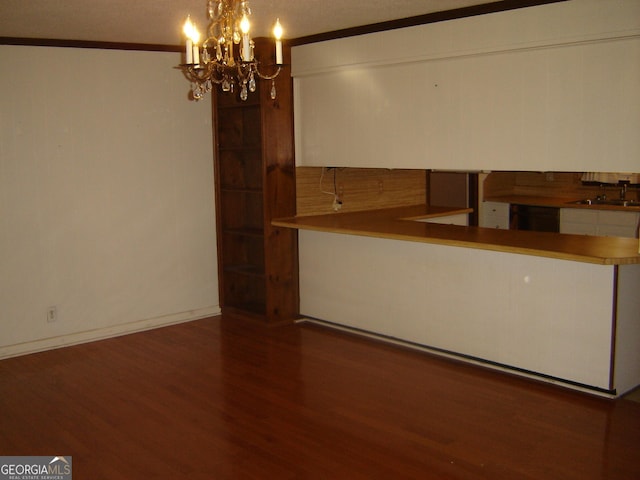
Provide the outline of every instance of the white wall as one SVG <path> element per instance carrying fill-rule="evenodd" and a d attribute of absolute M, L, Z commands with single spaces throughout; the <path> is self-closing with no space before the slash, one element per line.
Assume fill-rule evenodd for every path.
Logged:
<path fill-rule="evenodd" d="M 640 40 L 640 3 L 636 0 L 576 0 L 294 47 L 291 55 L 295 92 L 296 154 L 298 165 L 392 168 L 426 168 L 472 170 L 597 171 L 640 171 L 640 162 Z"/>
<path fill-rule="evenodd" d="M 12 46 L 0 46 L 0 291 L 0 357 L 90 340 L 219 313 L 217 285 L 210 101 L 188 102 L 189 84 L 174 67 L 180 61 L 178 53 Z M 58 320 L 48 324 L 45 315 L 49 306 L 57 306 Z"/>

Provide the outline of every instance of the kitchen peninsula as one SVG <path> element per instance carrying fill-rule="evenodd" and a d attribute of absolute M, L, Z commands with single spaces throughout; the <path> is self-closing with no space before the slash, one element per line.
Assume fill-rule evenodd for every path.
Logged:
<path fill-rule="evenodd" d="M 527 172 L 546 172 L 535 186 L 544 190 L 567 179 L 561 190 L 568 195 L 588 189 L 561 172 L 637 172 L 639 112 L 637 59 L 640 48 L 638 1 L 617 0 L 614 7 L 597 0 L 582 0 L 540 6 L 300 45 L 292 48 L 296 168 L 331 168 L 335 181 L 337 169 L 365 169 L 491 172 L 479 198 L 529 194 Z M 618 396 L 640 384 L 640 260 L 637 239 L 435 224 L 411 221 L 421 214 L 397 209 L 290 218 L 275 222 L 278 226 L 299 229 L 300 314 L 342 326 L 424 346 L 437 352 L 609 396 Z M 509 228 L 509 200 L 499 209 L 506 221 L 492 224 Z M 339 174 L 332 195 L 342 198 Z M 381 184 L 371 190 L 380 193 L 386 188 Z M 436 212 L 422 211 L 427 218 Z M 495 182 L 507 178 L 514 183 Z"/>
<path fill-rule="evenodd" d="M 277 219 L 273 225 L 298 229 L 300 237 L 300 298 L 302 315 L 338 325 L 426 347 L 435 352 L 607 396 L 618 396 L 640 384 L 640 296 L 640 257 L 637 238 L 591 237 L 541 232 L 499 230 L 415 221 L 464 213 L 469 210 L 419 205 L 381 210 Z"/>

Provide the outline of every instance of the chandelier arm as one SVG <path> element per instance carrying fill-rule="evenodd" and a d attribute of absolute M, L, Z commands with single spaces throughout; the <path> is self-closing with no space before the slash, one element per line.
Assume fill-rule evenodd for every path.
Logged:
<path fill-rule="evenodd" d="M 202 83 L 206 81 L 210 74 L 210 69 L 208 66 L 204 67 L 197 67 L 191 64 L 187 64 L 182 66 L 185 74 L 190 81 L 194 83 Z"/>
<path fill-rule="evenodd" d="M 256 71 L 257 73 L 257 68 L 255 68 L 255 62 L 248 62 L 250 63 L 242 62 L 238 62 L 236 66 L 238 77 L 239 83 L 246 83 L 249 76 L 252 71 Z"/>
<path fill-rule="evenodd" d="M 272 80 L 276 78 L 279 74 L 283 68 L 279 65 L 276 71 L 273 75 L 267 75 L 260 72 L 258 68 L 258 65 L 256 64 L 255 72 L 261 79 L 268 80 Z"/>
<path fill-rule="evenodd" d="M 224 69 L 222 69 L 218 66 L 216 65 L 217 68 L 211 68 L 208 76 L 207 79 L 214 83 L 214 84 L 219 85 L 223 82 L 225 78 Z"/>

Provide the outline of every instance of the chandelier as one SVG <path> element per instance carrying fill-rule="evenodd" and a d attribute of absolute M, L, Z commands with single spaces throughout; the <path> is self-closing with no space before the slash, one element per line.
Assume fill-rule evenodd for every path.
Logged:
<path fill-rule="evenodd" d="M 191 94 L 194 100 L 199 100 L 217 84 L 223 92 L 234 92 L 235 88 L 240 88 L 240 99 L 244 101 L 248 98 L 248 93 L 256 90 L 256 77 L 271 81 L 271 98 L 276 99 L 275 79 L 280 72 L 283 63 L 282 42 L 282 28 L 278 19 L 273 30 L 275 41 L 275 67 L 270 75 L 260 70 L 260 62 L 255 58 L 254 51 L 255 44 L 250 35 L 250 19 L 251 11 L 247 0 L 208 0 L 208 17 L 210 21 L 205 39 L 200 44 L 200 35 L 195 25 L 188 16 L 183 28 L 186 40 L 185 63 L 179 66 L 191 84 Z"/>

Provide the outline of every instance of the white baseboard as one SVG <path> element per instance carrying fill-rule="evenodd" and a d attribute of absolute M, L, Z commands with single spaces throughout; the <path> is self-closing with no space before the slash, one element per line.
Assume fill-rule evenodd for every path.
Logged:
<path fill-rule="evenodd" d="M 157 328 L 191 321 L 221 314 L 220 305 L 187 311 L 108 327 L 90 330 L 49 338 L 0 347 L 0 359 L 2 359 L 54 349 L 89 342 L 120 336 Z"/>

